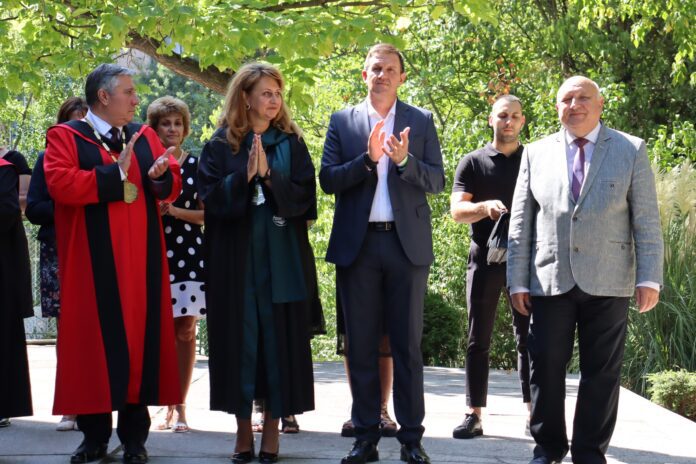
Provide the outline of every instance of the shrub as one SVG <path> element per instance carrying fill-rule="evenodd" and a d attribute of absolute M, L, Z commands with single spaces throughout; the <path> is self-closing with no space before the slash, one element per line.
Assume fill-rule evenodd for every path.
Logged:
<path fill-rule="evenodd" d="M 425 365 L 452 367 L 460 366 L 463 362 L 464 344 L 466 340 L 461 312 L 451 305 L 438 293 L 428 292 L 425 297 L 423 338 L 422 343 L 423 360 Z"/>
<path fill-rule="evenodd" d="M 689 372 L 683 371 L 665 371 L 648 375 L 647 380 L 649 383 L 648 391 L 651 401 L 696 422 L 696 372 Z"/>
<path fill-rule="evenodd" d="M 696 275 L 693 271 L 696 265 L 696 169 L 687 161 L 667 172 L 657 172 L 656 179 L 665 247 L 664 282 L 657 307 L 648 313 L 640 314 L 634 310 L 630 311 L 622 383 L 629 388 L 641 394 L 646 392 L 646 374 L 676 369 L 696 370 Z"/>

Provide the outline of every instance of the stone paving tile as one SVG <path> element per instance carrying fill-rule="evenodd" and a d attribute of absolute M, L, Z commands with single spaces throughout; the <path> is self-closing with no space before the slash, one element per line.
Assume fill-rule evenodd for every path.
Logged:
<path fill-rule="evenodd" d="M 465 405 L 464 391 L 465 379 L 463 369 L 425 368 L 426 408 L 424 445 L 434 463 L 501 464 L 528 464 L 533 446 L 532 439 L 524 435 L 526 410 L 520 398 L 516 372 L 491 371 L 488 406 L 484 416 L 484 437 L 471 440 L 455 440 L 451 438 L 452 429 L 462 421 Z M 696 464 L 696 424 L 655 405 L 633 393 L 622 389 L 617 427 L 608 454 L 608 464 Z M 58 418 L 51 415 L 55 369 L 55 348 L 51 346 L 29 346 L 35 417 L 14 419 L 11 427 L 0 430 L 0 464 L 68 463 L 70 453 L 81 441 L 80 432 L 55 432 L 54 428 Z M 297 417 L 302 431 L 296 435 L 281 436 L 281 460 L 288 463 L 337 463 L 351 446 L 352 440 L 339 437 L 340 425 L 349 417 L 350 395 L 341 363 L 315 364 L 315 386 L 316 410 Z M 187 414 L 192 431 L 184 434 L 153 430 L 147 442 L 152 464 L 209 463 L 226 463 L 234 447 L 234 416 L 208 410 L 208 387 L 207 364 L 202 358 L 196 365 L 193 382 L 188 399 Z M 399 444 L 393 437 L 380 441 L 380 456 L 383 463 L 399 463 Z M 568 376 L 566 412 L 570 431 L 578 384 L 578 377 Z M 101 463 L 121 462 L 121 451 L 115 432 L 109 447 L 110 456 Z M 163 418 L 164 408 L 150 407 L 154 425 Z M 563 463 L 572 462 L 568 456 Z"/>

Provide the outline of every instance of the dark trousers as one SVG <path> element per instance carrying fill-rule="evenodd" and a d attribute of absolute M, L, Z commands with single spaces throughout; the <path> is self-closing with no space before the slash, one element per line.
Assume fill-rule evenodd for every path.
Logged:
<path fill-rule="evenodd" d="M 467 276 L 467 301 L 469 330 L 466 360 L 466 404 L 471 407 L 486 407 L 487 401 L 489 366 L 489 354 L 497 307 L 501 292 L 504 291 L 508 301 L 508 306 L 512 314 L 513 329 L 517 352 L 517 366 L 524 403 L 531 402 L 529 382 L 529 359 L 527 351 L 527 340 L 530 318 L 521 314 L 512 308 L 506 286 L 506 264 L 488 265 L 486 259 L 487 249 L 471 242 Z"/>
<path fill-rule="evenodd" d="M 429 266 L 415 266 L 408 260 L 394 230 L 381 232 L 369 230 L 362 248 L 354 263 L 346 267 L 337 267 L 337 279 L 348 339 L 347 353 L 353 402 L 351 417 L 355 428 L 356 438 L 377 443 L 380 437 L 379 431 L 381 394 L 379 374 L 379 344 L 384 333 L 383 323 L 389 336 L 394 366 L 394 407 L 397 421 L 400 425 L 397 437 L 401 443 L 419 442 L 425 429 L 422 425 L 424 414 L 423 365 L 421 349 L 423 322 L 423 306 L 429 270 Z"/>
<path fill-rule="evenodd" d="M 145 452 L 145 443 L 147 439 L 151 422 L 147 406 L 141 405 L 128 404 L 118 411 L 117 434 L 126 452 L 137 453 Z M 77 425 L 84 435 L 84 442 L 91 445 L 108 444 L 112 431 L 112 412 L 107 413 L 77 415 Z"/>
<path fill-rule="evenodd" d="M 581 375 L 574 418 L 571 450 L 573 462 L 580 464 L 605 464 L 606 460 L 604 456 L 614 429 L 618 407 L 621 366 L 623 358 L 629 298 L 619 297 L 600 297 L 588 295 L 577 287 L 562 295 L 546 297 L 532 297 L 532 314 L 528 345 L 531 362 L 531 387 L 532 401 L 531 432 L 537 444 L 534 451 L 535 456 L 545 455 L 551 459 L 560 460 L 569 452 L 565 421 L 564 404 L 566 394 L 565 383 L 566 370 L 573 351 L 575 332 L 577 328 Z"/>

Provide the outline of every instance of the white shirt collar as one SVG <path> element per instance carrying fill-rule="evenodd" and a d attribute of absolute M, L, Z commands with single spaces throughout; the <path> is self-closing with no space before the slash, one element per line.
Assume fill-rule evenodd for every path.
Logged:
<path fill-rule="evenodd" d="M 381 120 L 383 118 L 382 117 L 372 105 L 369 98 L 366 99 L 367 105 L 368 113 L 370 117 L 376 118 Z M 396 105 L 397 100 L 395 100 L 387 115 L 384 119 L 388 119 L 390 116 L 394 116 L 395 115 L 395 111 Z"/>
<path fill-rule="evenodd" d="M 122 127 L 114 126 L 111 125 L 107 122 L 102 119 L 94 113 L 89 109 L 84 119 L 89 120 L 98 132 L 103 135 L 108 135 L 111 128 L 116 127 L 121 131 Z"/>
<path fill-rule="evenodd" d="M 582 138 L 587 139 L 591 144 L 596 144 L 598 139 L 601 128 L 601 122 L 598 122 L 595 128 Z M 577 137 L 571 134 L 568 130 L 564 130 L 566 143 L 567 145 L 571 145 Z"/>

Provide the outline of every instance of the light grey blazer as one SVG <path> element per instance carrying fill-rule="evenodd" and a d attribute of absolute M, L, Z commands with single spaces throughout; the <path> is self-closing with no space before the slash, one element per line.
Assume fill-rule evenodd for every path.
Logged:
<path fill-rule="evenodd" d="M 527 287 L 533 296 L 549 296 L 563 294 L 577 285 L 586 293 L 598 296 L 632 296 L 636 282 L 650 281 L 662 285 L 663 259 L 663 244 L 654 178 L 643 140 L 602 125 L 583 186 L 576 204 L 571 193 L 565 150 L 565 134 L 563 130 L 526 146 L 522 159 L 511 210 L 507 272 L 507 283 L 510 288 Z"/>

